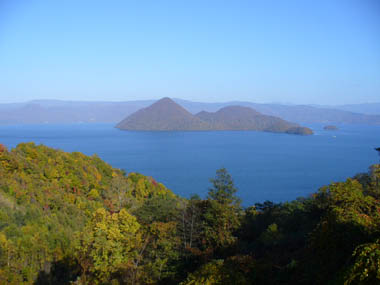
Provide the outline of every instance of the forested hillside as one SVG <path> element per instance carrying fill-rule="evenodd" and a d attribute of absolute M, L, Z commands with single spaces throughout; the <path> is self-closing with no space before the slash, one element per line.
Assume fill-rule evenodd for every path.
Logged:
<path fill-rule="evenodd" d="M 108 165 L 95 155 L 90 157 L 79 153 L 69 153 L 26 142 L 9 151 L 0 144 L 0 284 L 259 284 L 380 284 L 380 165 L 371 166 L 369 172 L 321 188 L 314 195 L 285 203 L 276 204 L 269 201 L 246 208 L 241 207 L 232 179 L 225 169 L 218 170 L 210 185 L 208 196 L 203 199 L 196 196 L 186 199 L 177 196 L 152 178 L 134 173 L 125 173 Z"/>

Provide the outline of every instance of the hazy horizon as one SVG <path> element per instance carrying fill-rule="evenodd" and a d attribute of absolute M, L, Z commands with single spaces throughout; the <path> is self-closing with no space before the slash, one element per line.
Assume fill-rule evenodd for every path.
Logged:
<path fill-rule="evenodd" d="M 324 104 L 302 103 L 299 104 L 290 102 L 259 102 L 244 100 L 237 100 L 213 101 L 205 101 L 186 99 L 181 98 L 177 97 L 173 97 L 163 96 L 165 97 L 156 98 L 124 100 L 102 100 L 104 99 L 95 100 L 85 99 L 87 100 L 73 99 L 65 99 L 43 98 L 28 99 L 23 101 L 0 102 L 0 104 L 25 104 L 35 102 L 61 102 L 84 103 L 114 103 L 123 102 L 146 101 L 157 101 L 161 99 L 166 97 L 170 98 L 174 100 L 181 100 L 195 103 L 216 104 L 220 104 L 234 102 L 242 102 L 260 104 L 294 105 L 319 106 L 323 107 L 324 106 L 332 106 L 355 105 L 376 104 L 380 104 L 380 100 L 372 102 L 365 102 L 341 104 Z"/>
<path fill-rule="evenodd" d="M 168 97 L 199 102 L 217 102 L 240 101 L 264 103 L 336 105 L 380 102 L 380 3 L 374 0 L 354 1 L 300 1 L 194 1 L 188 2 L 166 1 L 113 2 L 93 1 L 75 1 L 55 2 L 40 0 L 27 1 L 1 1 L 0 9 L 0 103 L 27 102 L 33 100 L 93 101 L 117 102 L 121 101 L 152 100 Z"/>

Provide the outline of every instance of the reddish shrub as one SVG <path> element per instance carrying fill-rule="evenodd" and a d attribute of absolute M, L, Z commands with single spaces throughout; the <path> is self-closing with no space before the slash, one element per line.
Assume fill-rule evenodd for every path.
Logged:
<path fill-rule="evenodd" d="M 7 150 L 7 148 L 2 144 L 0 144 L 0 153 L 1 153 Z"/>

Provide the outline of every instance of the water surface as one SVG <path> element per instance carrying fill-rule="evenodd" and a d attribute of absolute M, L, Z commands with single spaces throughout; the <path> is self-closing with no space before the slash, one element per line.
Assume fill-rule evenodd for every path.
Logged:
<path fill-rule="evenodd" d="M 318 190 L 323 185 L 336 181 L 341 181 L 359 172 L 366 172 L 370 164 L 376 163 L 380 160 L 373 148 L 380 146 L 380 126 L 339 126 L 339 131 L 324 131 L 322 125 L 313 125 L 315 136 L 302 136 L 249 131 L 180 132 L 135 132 L 115 130 L 112 124 L 71 124 L 69 125 L 18 125 L 0 126 L 0 142 L 9 147 L 15 147 L 18 143 L 31 141 L 66 151 L 78 151 L 91 155 L 95 153 L 113 166 L 131 172 L 138 172 L 153 177 L 178 194 L 188 197 L 193 193 L 205 196 L 210 185 L 209 179 L 215 175 L 216 168 L 226 167 L 231 174 L 239 191 L 238 194 L 246 206 L 267 200 L 279 202 L 294 199 L 300 196 L 306 196 Z"/>

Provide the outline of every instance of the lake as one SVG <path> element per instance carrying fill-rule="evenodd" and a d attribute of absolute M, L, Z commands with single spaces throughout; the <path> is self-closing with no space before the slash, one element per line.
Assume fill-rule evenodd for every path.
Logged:
<path fill-rule="evenodd" d="M 371 164 L 378 163 L 379 158 L 373 148 L 380 146 L 380 126 L 357 126 L 347 125 L 339 126 L 339 131 L 324 131 L 322 125 L 309 125 L 316 133 L 312 136 L 302 136 L 249 131 L 180 132 L 149 132 L 123 131 L 113 128 L 113 124 L 87 124 L 47 125 L 14 125 L 0 126 L 0 142 L 10 148 L 21 142 L 33 142 L 70 152 L 79 151 L 88 155 L 97 154 L 112 166 L 123 169 L 127 172 L 138 172 L 155 178 L 177 194 L 188 197 L 195 192 L 204 198 L 210 185 L 209 179 L 214 177 L 216 169 L 224 167 L 230 172 L 238 189 L 238 195 L 243 201 L 243 205 L 247 206 L 267 200 L 281 202 L 294 199 L 301 196 L 308 196 L 322 186 L 332 182 L 342 181 L 359 172 L 366 172 Z"/>

